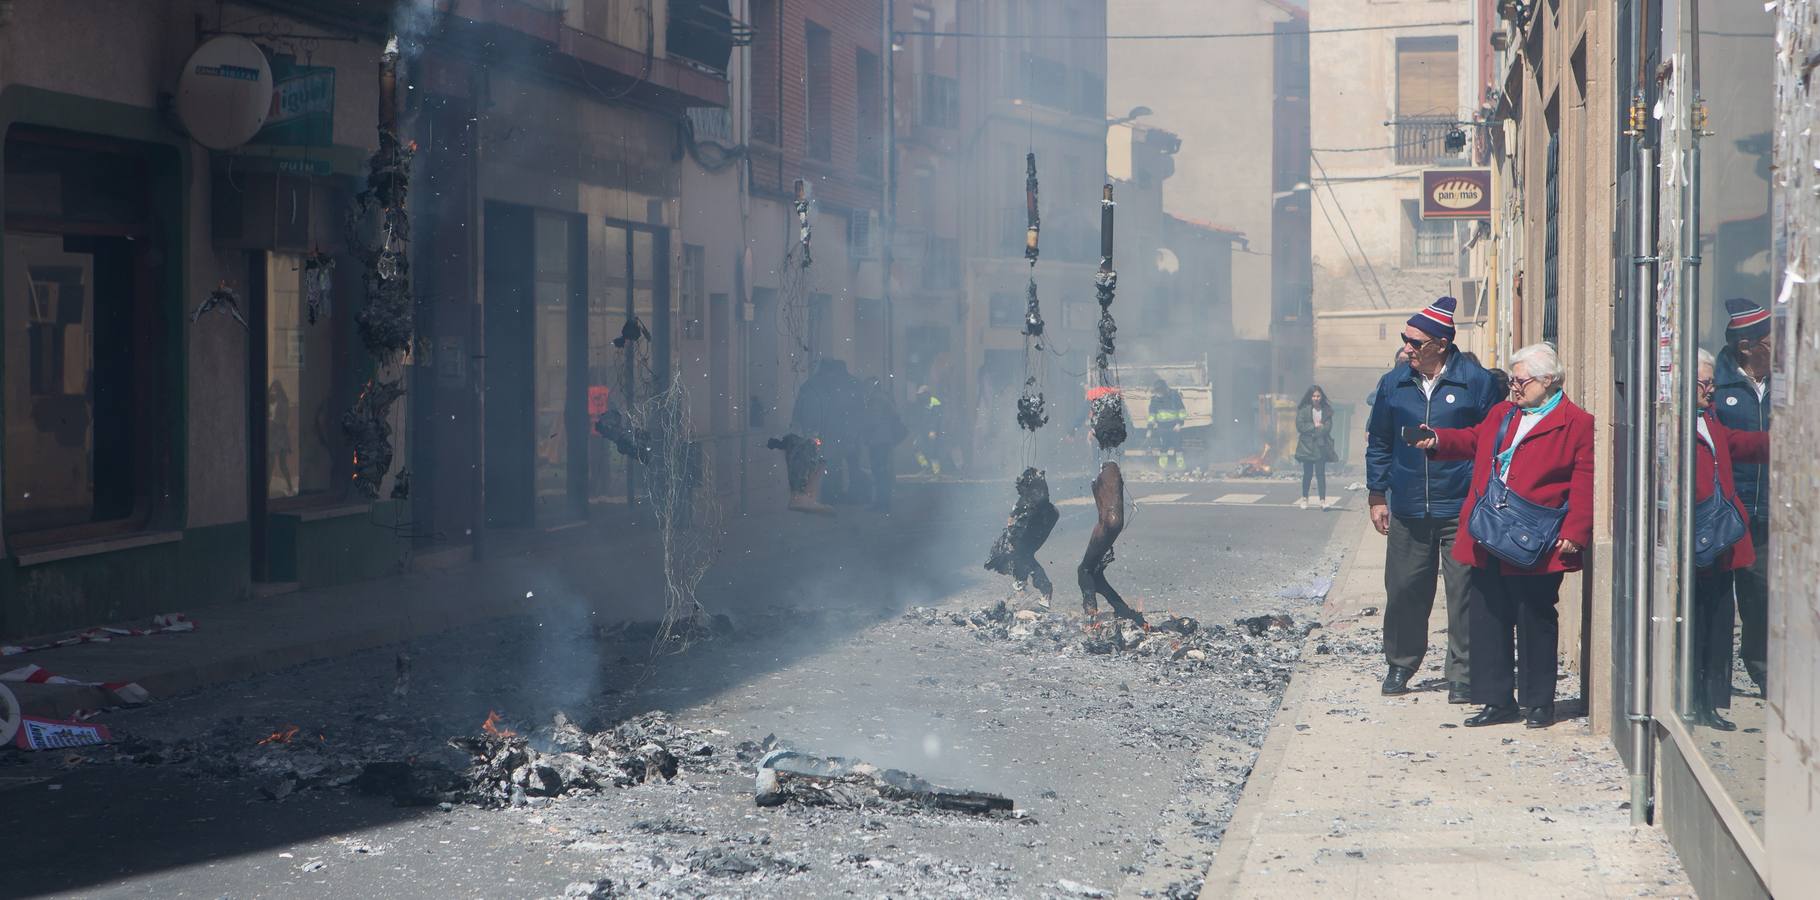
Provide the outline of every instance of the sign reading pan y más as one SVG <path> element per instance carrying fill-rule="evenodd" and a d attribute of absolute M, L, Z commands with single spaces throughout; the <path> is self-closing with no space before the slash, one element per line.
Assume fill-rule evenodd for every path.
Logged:
<path fill-rule="evenodd" d="M 1450 168 L 1423 171 L 1422 176 L 1422 194 L 1421 219 L 1466 219 L 1489 220 L 1491 213 L 1491 182 L 1489 169 L 1472 169 Z"/>

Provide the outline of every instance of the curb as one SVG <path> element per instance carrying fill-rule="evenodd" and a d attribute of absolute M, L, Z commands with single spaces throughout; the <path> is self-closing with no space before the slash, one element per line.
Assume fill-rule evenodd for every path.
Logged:
<path fill-rule="evenodd" d="M 1301 676 L 1318 633 L 1311 632 L 1305 639 L 1288 687 L 1272 721 L 1269 734 L 1259 752 L 1244 786 L 1243 793 L 1218 847 L 1214 860 L 1204 878 L 1200 898 L 1207 900 L 1234 896 L 1243 873 L 1244 862 L 1261 824 L 1262 817 L 1294 732 L 1293 724 L 1308 692 L 1309 679 Z M 1337 616 L 1339 588 L 1346 583 L 1357 562 L 1367 534 L 1372 533 L 1368 521 L 1352 540 L 1346 557 L 1334 579 L 1335 588 L 1323 603 L 1320 614 L 1322 628 L 1316 632 L 1325 632 Z"/>

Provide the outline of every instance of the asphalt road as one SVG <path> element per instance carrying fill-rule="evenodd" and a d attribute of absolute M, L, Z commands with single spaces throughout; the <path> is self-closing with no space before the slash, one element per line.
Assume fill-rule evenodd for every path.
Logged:
<path fill-rule="evenodd" d="M 634 648 L 600 637 L 595 618 L 547 613 L 413 642 L 413 688 L 405 701 L 392 697 L 394 651 L 362 653 L 199 692 L 107 718 L 128 751 L 55 755 L 0 752 L 0 895 L 112 897 L 559 897 L 570 882 L 615 879 L 637 896 L 1051 896 L 1063 880 L 1133 894 L 1190 891 L 1209 859 L 1282 685 L 1214 679 L 1129 658 L 1014 652 L 964 628 L 901 616 L 912 605 L 972 611 L 1009 595 L 1005 581 L 979 567 L 1011 501 L 1009 484 L 925 487 L 950 496 L 937 520 L 879 520 L 852 511 L 852 543 L 789 558 L 722 559 L 704 585 L 705 602 L 735 619 L 736 635 L 645 666 Z M 285 724 L 298 724 L 312 759 L 424 758 L 452 734 L 471 734 L 490 709 L 530 726 L 558 711 L 604 724 L 649 709 L 667 710 L 681 724 L 724 731 L 727 744 L 773 734 L 800 748 L 905 768 L 941 783 L 1001 792 L 1029 814 L 1023 821 L 754 807 L 748 777 L 692 777 L 561 800 L 535 809 L 403 808 L 342 789 L 309 789 L 272 799 L 273 775 L 305 749 L 253 745 Z M 1108 578 L 1131 600 L 1213 624 L 1265 611 L 1307 615 L 1310 603 L 1277 595 L 1334 570 L 1334 523 L 1358 512 L 1356 493 L 1350 510 L 1297 510 L 1295 483 L 1251 481 L 1131 484 L 1136 504 Z M 1073 567 L 1091 522 L 1082 478 L 1056 481 L 1063 519 L 1041 557 L 1057 581 L 1057 611 L 1074 610 Z M 692 872 L 688 854 L 711 846 L 789 862 L 789 867 L 732 877 Z"/>

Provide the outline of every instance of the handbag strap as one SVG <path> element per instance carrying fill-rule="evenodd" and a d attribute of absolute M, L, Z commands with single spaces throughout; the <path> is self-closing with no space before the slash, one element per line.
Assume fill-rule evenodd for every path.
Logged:
<path fill-rule="evenodd" d="M 1501 422 L 1494 442 L 1489 451 L 1489 460 L 1491 467 L 1491 479 L 1504 480 L 1497 465 L 1497 455 L 1512 421 L 1520 412 L 1519 408 L 1513 406 Z"/>

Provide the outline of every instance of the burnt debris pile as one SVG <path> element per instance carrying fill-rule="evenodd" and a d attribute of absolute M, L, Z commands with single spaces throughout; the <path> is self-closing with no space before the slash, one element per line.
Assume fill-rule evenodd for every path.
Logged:
<path fill-rule="evenodd" d="M 1234 621 L 1233 626 L 1205 625 L 1188 616 L 1152 615 L 1146 624 L 1122 619 L 1107 621 L 1043 610 L 1015 610 L 1005 601 L 965 613 L 915 606 L 903 616 L 908 621 L 930 626 L 953 626 L 967 629 L 981 643 L 1001 645 L 1019 653 L 1124 657 L 1183 672 L 1230 676 L 1247 686 L 1265 690 L 1285 684 L 1300 654 L 1302 639 L 1320 626 L 1313 622 L 1298 624 L 1288 615 L 1262 615 Z"/>
<path fill-rule="evenodd" d="M 940 786 L 898 769 L 883 769 L 864 762 L 838 757 L 821 757 L 775 746 L 775 738 L 767 738 L 766 744 L 774 746 L 757 763 L 754 800 L 759 807 L 793 805 L 854 810 L 893 809 L 901 811 L 942 811 L 989 816 L 1016 816 L 1013 800 L 996 794 Z"/>
<path fill-rule="evenodd" d="M 523 735 L 499 726 L 491 716 L 480 734 L 451 738 L 449 744 L 472 759 L 457 793 L 461 800 L 485 807 L 526 806 L 535 798 L 550 798 L 642 784 L 672 782 L 683 770 L 705 770 L 715 763 L 719 750 L 710 739 L 714 733 L 678 727 L 663 712 L 648 712 L 600 732 L 585 731 L 559 712 L 550 724 Z"/>

